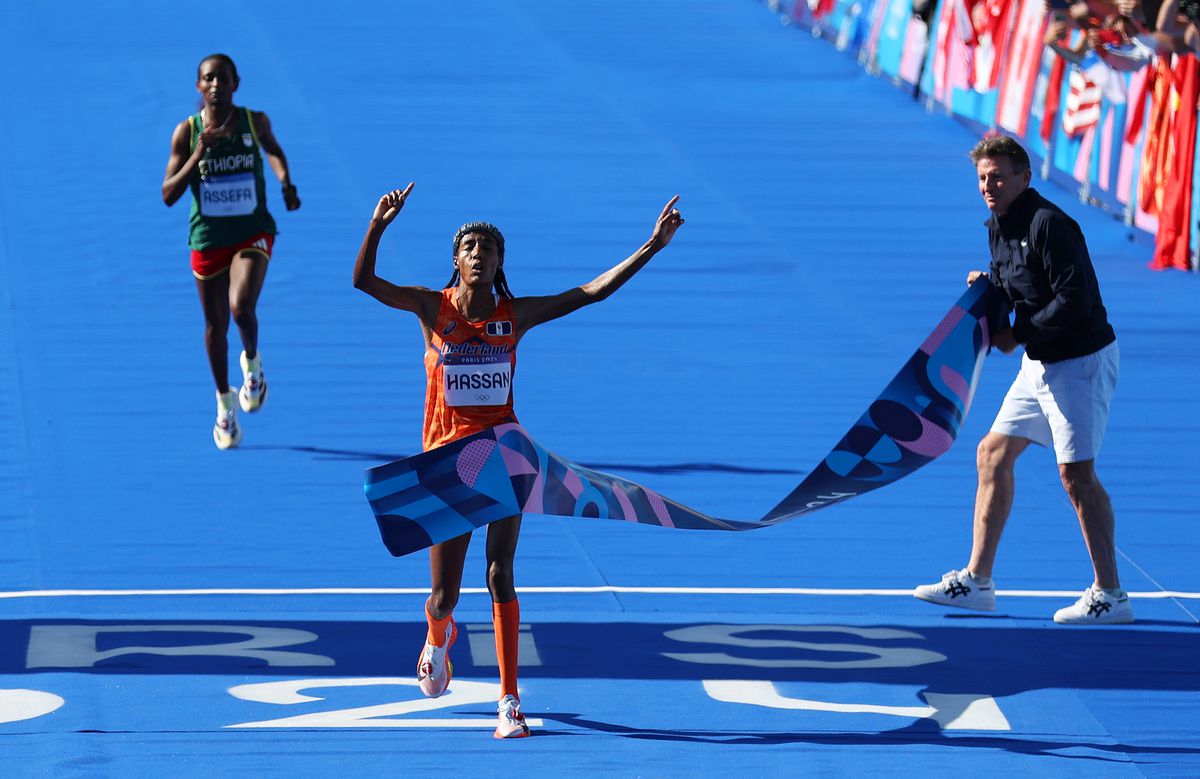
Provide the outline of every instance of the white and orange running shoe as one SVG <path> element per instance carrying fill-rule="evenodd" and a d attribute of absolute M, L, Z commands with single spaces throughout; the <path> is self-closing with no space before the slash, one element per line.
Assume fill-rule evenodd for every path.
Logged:
<path fill-rule="evenodd" d="M 520 702 L 514 695 L 508 694 L 499 701 L 498 710 L 498 725 L 493 737 L 498 739 L 521 738 L 530 736 L 530 731 L 520 710 Z"/>
<path fill-rule="evenodd" d="M 417 677 L 420 689 L 425 696 L 435 698 L 445 693 L 452 678 L 453 668 L 448 656 L 449 650 L 456 640 L 457 630 L 454 620 L 450 618 L 447 624 L 445 643 L 441 646 L 435 646 L 427 640 L 417 663 Z"/>

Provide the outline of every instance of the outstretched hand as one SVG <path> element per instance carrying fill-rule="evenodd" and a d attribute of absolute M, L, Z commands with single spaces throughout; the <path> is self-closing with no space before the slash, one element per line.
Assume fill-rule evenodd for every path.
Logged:
<path fill-rule="evenodd" d="M 671 241 L 679 227 L 685 222 L 678 210 L 673 208 L 680 198 L 677 194 L 665 205 L 657 220 L 650 240 L 652 245 L 659 249 L 663 248 Z"/>
<path fill-rule="evenodd" d="M 381 197 L 374 210 L 372 221 L 378 221 L 385 227 L 390 224 L 401 211 L 408 196 L 415 185 L 411 181 L 404 190 L 392 190 Z"/>

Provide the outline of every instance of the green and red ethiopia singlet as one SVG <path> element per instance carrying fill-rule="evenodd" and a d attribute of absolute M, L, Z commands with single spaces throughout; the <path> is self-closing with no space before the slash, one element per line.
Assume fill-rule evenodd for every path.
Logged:
<path fill-rule="evenodd" d="M 249 108 L 236 108 L 237 124 L 229 136 L 218 140 L 214 146 L 206 150 L 189 184 L 193 197 L 189 221 L 189 246 L 196 250 L 233 245 L 259 234 L 277 234 L 276 224 L 267 209 L 263 157 Z M 189 118 L 191 133 L 190 148 L 194 150 L 197 139 L 204 126 L 201 114 L 197 113 Z"/>

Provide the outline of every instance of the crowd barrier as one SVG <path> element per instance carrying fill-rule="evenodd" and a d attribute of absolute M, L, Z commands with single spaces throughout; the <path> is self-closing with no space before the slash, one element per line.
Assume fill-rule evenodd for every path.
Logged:
<path fill-rule="evenodd" d="M 982 131 L 995 130 L 1020 139 L 1045 178 L 1078 186 L 1080 200 L 1119 214 L 1131 229 L 1154 237 L 1150 268 L 1196 270 L 1200 230 L 1193 208 L 1199 202 L 1195 152 L 1200 64 L 1193 55 L 1163 56 L 1132 72 L 1116 72 L 1094 55 L 1071 64 L 1043 42 L 1049 20 L 1043 0 L 927 0 L 915 0 L 884 0 L 768 0 L 767 5 L 787 23 L 800 25 L 852 55 L 868 71 L 909 89 L 930 111 L 943 110 Z M 970 15 L 972 7 L 983 2 L 985 14 Z"/>

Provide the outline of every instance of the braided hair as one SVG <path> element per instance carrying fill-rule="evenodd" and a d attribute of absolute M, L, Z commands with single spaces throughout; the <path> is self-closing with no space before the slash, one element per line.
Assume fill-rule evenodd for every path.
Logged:
<path fill-rule="evenodd" d="M 456 232 L 453 239 L 452 258 L 456 259 L 457 253 L 463 238 L 469 233 L 480 233 L 490 236 L 497 244 L 499 259 L 503 261 L 505 249 L 504 237 L 498 228 L 490 223 L 479 221 L 474 221 L 462 225 Z M 497 267 L 493 283 L 494 290 L 499 296 L 510 299 L 514 297 L 510 290 L 505 276 L 502 267 Z M 455 287 L 460 279 L 460 275 L 455 261 L 455 267 L 451 277 L 445 286 L 446 288 Z"/>

